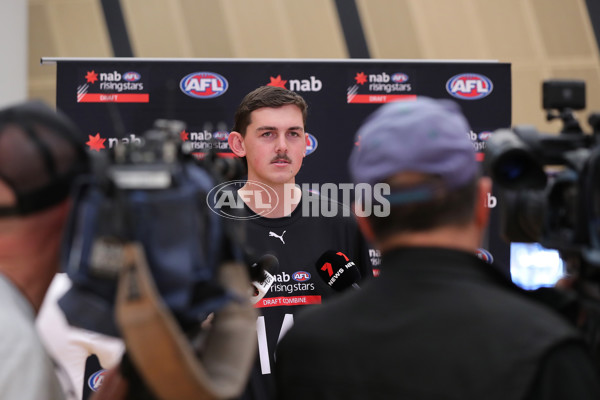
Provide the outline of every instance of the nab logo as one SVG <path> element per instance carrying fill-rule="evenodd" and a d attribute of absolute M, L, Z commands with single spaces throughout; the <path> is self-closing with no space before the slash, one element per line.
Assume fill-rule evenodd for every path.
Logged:
<path fill-rule="evenodd" d="M 307 132 L 306 135 L 306 155 L 312 154 L 316 149 L 318 146 L 318 142 L 316 138 L 311 134 Z"/>
<path fill-rule="evenodd" d="M 128 82 L 136 82 L 140 80 L 141 79 L 141 75 L 138 73 L 134 71 L 131 71 L 124 73 L 122 79 Z"/>
<path fill-rule="evenodd" d="M 275 86 L 284 88 L 288 88 L 286 86 L 289 82 L 289 90 L 297 92 L 318 92 L 322 90 L 323 85 L 322 81 L 318 79 L 314 76 L 309 76 L 309 79 L 290 79 L 286 80 L 281 77 L 281 74 L 276 77 L 270 76 L 270 82 L 265 86 Z"/>
<path fill-rule="evenodd" d="M 293 279 L 298 282 L 304 282 L 310 280 L 311 276 L 311 274 L 305 271 L 298 271 L 293 274 L 292 275 L 292 279 Z"/>
<path fill-rule="evenodd" d="M 217 97 L 225 93 L 228 88 L 228 81 L 222 76 L 216 73 L 210 72 L 194 72 L 184 77 L 180 82 L 180 88 L 182 92 L 191 97 L 205 99 Z"/>
<path fill-rule="evenodd" d="M 483 75 L 467 73 L 468 74 L 459 74 L 449 79 L 446 84 L 446 89 L 449 94 L 456 98 L 466 100 L 475 100 L 483 98 L 489 95 L 493 89 L 493 85 L 491 80 Z"/>

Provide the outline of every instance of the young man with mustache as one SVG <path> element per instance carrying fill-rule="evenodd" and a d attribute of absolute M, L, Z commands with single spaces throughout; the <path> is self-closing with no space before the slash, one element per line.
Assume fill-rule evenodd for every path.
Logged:
<path fill-rule="evenodd" d="M 353 214 L 343 210 L 344 206 L 302 190 L 296 184 L 296 178 L 306 154 L 306 128 L 307 104 L 301 96 L 284 88 L 263 85 L 245 96 L 236 112 L 233 130 L 229 136 L 229 146 L 235 155 L 245 158 L 248 172 L 247 181 L 236 193 L 243 201 L 243 216 L 245 220 L 245 246 L 254 261 L 265 254 L 272 254 L 279 260 L 278 271 L 271 271 L 275 281 L 266 294 L 256 305 L 261 314 L 257 320 L 258 338 L 258 359 L 244 398 L 265 399 L 274 398 L 274 386 L 271 376 L 275 361 L 274 354 L 277 342 L 293 324 L 295 314 L 308 306 L 321 304 L 336 292 L 318 276 L 315 265 L 321 254 L 332 250 L 342 253 L 357 264 L 363 279 L 372 276 L 372 268 L 366 243 L 353 219 Z M 326 217 L 315 211 L 317 202 L 337 211 L 333 217 Z"/>

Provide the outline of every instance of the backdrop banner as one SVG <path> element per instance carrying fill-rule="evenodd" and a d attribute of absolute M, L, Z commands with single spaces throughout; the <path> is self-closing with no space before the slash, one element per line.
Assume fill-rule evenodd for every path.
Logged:
<path fill-rule="evenodd" d="M 182 139 L 190 143 L 199 158 L 212 147 L 222 156 L 231 156 L 227 141 L 235 110 L 245 94 L 262 85 L 280 86 L 301 94 L 309 105 L 307 125 L 307 156 L 296 183 L 350 183 L 346 162 L 353 147 L 357 144 L 355 134 L 362 121 L 381 104 L 393 101 L 411 101 L 420 96 L 451 99 L 460 104 L 473 130 L 464 133 L 472 140 L 478 159 L 482 160 L 486 142 L 494 129 L 511 127 L 511 64 L 495 62 L 446 61 L 418 62 L 399 60 L 362 60 L 174 59 L 146 59 L 124 58 L 94 59 L 57 59 L 51 60 L 57 62 L 57 107 L 71 117 L 81 129 L 91 151 L 101 151 L 138 138 L 151 127 L 156 119 L 176 119 L 184 121 L 187 127 L 181 134 Z M 490 192 L 486 203 L 492 210 L 492 219 L 485 246 L 481 251 L 482 258 L 492 257 L 509 273 L 509 246 L 499 238 L 496 196 Z"/>

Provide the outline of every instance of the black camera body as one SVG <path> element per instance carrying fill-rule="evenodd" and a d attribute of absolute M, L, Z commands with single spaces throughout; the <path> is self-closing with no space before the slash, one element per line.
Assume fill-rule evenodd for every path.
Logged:
<path fill-rule="evenodd" d="M 586 279 L 591 278 L 600 281 L 600 144 L 598 137 L 600 130 L 600 119 L 598 114 L 592 114 L 588 120 L 594 132 L 585 134 L 572 111 L 585 109 L 585 83 L 581 81 L 553 80 L 543 82 L 543 105 L 547 112 L 548 120 L 561 119 L 564 127 L 559 134 L 539 133 L 534 126 L 516 126 L 512 129 L 499 129 L 489 138 L 483 167 L 495 183 L 500 211 L 501 236 L 508 242 L 538 242 L 545 247 L 558 250 L 562 258 L 570 265 L 580 266 L 578 273 Z"/>
<path fill-rule="evenodd" d="M 152 128 L 143 134 L 139 142 L 120 144 L 109 151 L 92 154 L 93 173 L 81 180 L 75 189 L 73 205 L 63 240 L 62 266 L 73 282 L 72 288 L 58 301 L 70 324 L 112 336 L 120 336 L 114 317 L 114 304 L 119 271 L 123 269 L 123 250 L 126 243 L 136 242 L 143 245 L 151 272 L 160 295 L 183 329 L 196 326 L 210 314 L 231 301 L 232 296 L 217 283 L 215 277 L 218 266 L 228 260 L 241 260 L 241 251 L 225 225 L 225 221 L 210 210 L 206 194 L 223 178 L 224 167 L 214 161 L 217 156 L 209 155 L 201 162 L 195 159 L 178 134 L 185 128 L 184 122 L 173 120 L 157 120 Z"/>

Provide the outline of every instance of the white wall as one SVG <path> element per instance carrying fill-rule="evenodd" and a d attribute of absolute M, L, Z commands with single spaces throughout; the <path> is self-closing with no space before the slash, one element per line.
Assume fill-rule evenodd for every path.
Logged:
<path fill-rule="evenodd" d="M 0 0 L 0 107 L 17 102 L 27 99 L 27 34 L 28 30 L 27 19 L 28 2 L 23 0 Z"/>

